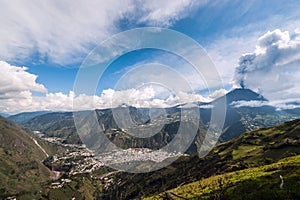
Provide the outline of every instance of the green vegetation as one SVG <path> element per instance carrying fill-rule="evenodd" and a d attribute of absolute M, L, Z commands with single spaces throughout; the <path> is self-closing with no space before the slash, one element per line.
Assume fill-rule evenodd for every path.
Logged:
<path fill-rule="evenodd" d="M 77 134 L 76 129 L 74 123 L 73 114 L 70 112 L 56 112 L 52 113 L 48 113 L 41 115 L 37 116 L 30 120 L 23 125 L 33 131 L 39 131 L 46 135 L 48 137 L 56 137 L 61 138 L 65 142 L 71 144 L 81 144 L 81 140 Z"/>
<path fill-rule="evenodd" d="M 90 179 L 92 178 L 88 175 L 83 174 L 81 175 L 73 176 L 71 182 L 67 183 L 65 183 L 62 187 L 56 188 L 51 188 L 49 183 L 47 187 L 44 188 L 42 194 L 40 194 L 39 198 L 42 199 L 71 199 L 75 197 L 76 200 L 91 199 L 100 199 L 101 195 L 102 187 L 101 182 L 98 180 Z M 56 181 L 52 181 L 53 184 Z"/>
<path fill-rule="evenodd" d="M 70 199 L 74 198 L 79 199 L 137 199 L 149 197 L 153 199 L 160 198 L 178 199 L 182 198 L 197 199 L 299 199 L 299 192 L 296 188 L 300 188 L 298 175 L 300 166 L 300 119 L 292 121 L 273 127 L 260 129 L 246 133 L 228 142 L 222 143 L 217 146 L 204 158 L 200 158 L 196 155 L 182 156 L 171 165 L 160 170 L 148 173 L 138 174 L 132 174 L 121 172 L 117 173 L 108 168 L 103 167 L 91 173 L 69 175 L 70 169 L 61 168 L 63 176 L 56 180 L 51 180 L 52 172 L 44 164 L 51 166 L 52 155 L 66 150 L 62 147 L 35 139 L 50 156 L 46 159 L 46 155 L 34 142 L 30 135 L 25 130 L 8 120 L 0 117 L 0 199 L 15 195 L 19 199 Z M 115 141 L 121 140 L 121 136 L 110 132 Z M 177 124 L 171 123 L 164 128 L 172 130 Z M 284 180 L 284 186 L 280 188 L 280 174 Z M 61 163 L 60 168 L 67 163 Z M 76 162 L 80 160 L 71 160 Z"/>
<path fill-rule="evenodd" d="M 113 185 L 105 192 L 110 193 L 118 199 L 121 195 L 123 199 L 137 199 L 143 197 L 151 196 L 151 194 L 159 194 L 182 185 L 209 178 L 213 180 L 217 180 L 219 174 L 228 189 L 227 194 L 230 196 L 233 192 L 249 190 L 247 194 L 253 192 L 257 188 L 265 188 L 265 195 L 272 194 L 270 190 L 274 187 L 278 189 L 280 182 L 278 183 L 280 172 L 290 186 L 290 189 L 297 185 L 299 178 L 295 175 L 299 174 L 298 165 L 299 167 L 299 157 L 294 157 L 300 154 L 300 120 L 294 120 L 275 127 L 261 129 L 247 133 L 235 139 L 217 146 L 204 158 L 200 159 L 196 156 L 182 157 L 171 165 L 163 169 L 154 172 L 143 174 L 129 174 L 125 173 L 117 174 L 115 179 L 118 184 Z M 256 170 L 258 174 L 268 168 L 271 169 L 275 167 L 272 174 L 270 169 L 270 174 L 266 173 L 251 177 L 251 172 Z M 287 162 L 288 164 L 282 168 L 288 170 L 277 170 L 276 166 L 281 162 Z M 291 192 L 292 197 L 300 195 L 294 188 Z M 271 189 L 267 187 L 268 179 L 274 183 Z M 232 177 L 236 173 L 242 173 L 242 175 L 227 179 L 224 178 L 227 176 Z M 212 190 L 208 190 L 207 195 Z M 238 181 L 239 177 L 243 179 Z M 254 196 L 259 193 L 253 193 Z"/>
<path fill-rule="evenodd" d="M 143 199 L 147 200 L 152 200 L 164 199 L 168 195 L 175 199 L 193 199 L 268 199 L 298 199 L 300 196 L 300 180 L 299 176 L 300 172 L 300 155 L 282 159 L 275 163 L 258 167 L 246 169 L 214 176 L 184 185 L 174 189 L 169 190 L 157 195 L 146 198 Z M 284 181 L 282 188 L 280 188 L 281 182 L 280 175 L 283 177 Z"/>
<path fill-rule="evenodd" d="M 0 199 L 9 196 L 20 194 L 25 194 L 28 192 L 32 193 L 36 193 L 41 189 L 41 184 L 50 179 L 51 172 L 42 164 L 42 160 L 46 157 L 45 153 L 38 147 L 27 133 L 23 129 L 12 122 L 1 117 L 0 118 L 0 186 Z M 37 141 L 41 144 L 43 142 Z M 51 147 L 49 145 L 49 150 Z M 46 146 L 46 144 L 42 146 Z"/>

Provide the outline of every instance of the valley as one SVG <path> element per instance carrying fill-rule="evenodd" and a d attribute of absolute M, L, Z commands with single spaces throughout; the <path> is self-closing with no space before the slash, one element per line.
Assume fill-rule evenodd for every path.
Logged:
<path fill-rule="evenodd" d="M 289 190 L 283 190 L 273 194 L 278 198 L 288 194 L 292 200 L 300 196 L 296 188 L 299 161 L 300 123 L 297 112 L 278 111 L 271 107 L 260 107 L 256 108 L 244 107 L 234 108 L 231 103 L 241 99 L 238 95 L 242 95 L 242 100 L 262 98 L 256 93 L 249 91 L 237 91 L 236 94 L 229 93 L 227 98 L 233 102 L 227 102 L 227 117 L 225 121 L 224 130 L 216 147 L 205 158 L 199 158 L 197 154 L 203 143 L 203 139 L 207 133 L 209 114 L 209 109 L 201 109 L 197 133 L 189 148 L 184 152 L 171 152 L 160 149 L 170 142 L 175 136 L 180 124 L 184 123 L 187 131 L 197 123 L 192 119 L 180 114 L 180 107 L 167 108 L 165 115 L 157 115 L 151 120 L 147 109 L 139 109 L 132 107 L 128 107 L 136 126 L 119 128 L 111 110 L 96 110 L 97 119 L 104 131 L 105 137 L 120 149 L 116 151 L 95 152 L 82 143 L 76 129 L 71 112 L 54 112 L 26 114 L 30 119 L 24 121 L 23 127 L 3 118 L 1 124 L 6 138 L 12 130 L 17 130 L 14 137 L 18 138 L 20 133 L 26 137 L 31 149 L 36 149 L 38 157 L 33 157 L 35 165 L 31 163 L 29 167 L 26 161 L 21 160 L 16 163 L 19 167 L 13 167 L 11 172 L 6 171 L 12 167 L 5 167 L 0 170 L 5 181 L 9 179 L 16 181 L 8 186 L 3 184 L 0 188 L 2 192 L 1 198 L 17 197 L 17 199 L 123 199 L 138 199 L 142 198 L 151 199 L 180 198 L 193 199 L 202 198 L 207 199 L 216 198 L 216 194 L 222 199 L 229 197 L 233 199 L 239 199 L 233 191 L 242 191 L 249 185 L 259 184 L 257 187 L 265 188 L 263 195 L 273 195 L 272 188 L 278 187 L 278 176 L 282 175 Z M 16 156 L 17 160 L 31 154 L 19 140 L 12 139 L 19 149 L 15 154 L 9 148 L 8 139 L 4 139 L 2 146 L 2 166 L 10 166 L 15 162 L 11 156 Z M 170 159 L 177 160 L 170 165 L 155 171 L 151 171 L 144 173 L 130 173 L 119 170 L 120 166 L 127 166 L 126 170 L 150 168 Z M 158 133 L 148 138 L 135 138 L 130 131 L 146 132 L 149 127 L 154 129 L 161 128 Z M 81 111 L 80 115 L 84 116 L 91 111 Z M 37 186 L 31 187 L 25 185 L 34 182 Z M 25 153 L 18 155 L 18 151 L 23 148 Z M 27 181 L 23 182 L 21 177 L 25 175 Z M 254 196 L 258 195 L 254 190 L 250 192 Z M 15 182 L 19 187 L 12 187 Z M 291 169 L 290 173 L 284 169 Z M 267 186 L 267 179 L 271 183 Z"/>

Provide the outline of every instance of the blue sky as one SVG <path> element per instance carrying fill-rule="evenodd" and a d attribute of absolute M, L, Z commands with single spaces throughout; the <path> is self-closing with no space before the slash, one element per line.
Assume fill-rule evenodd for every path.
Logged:
<path fill-rule="evenodd" d="M 3 0 L 0 5 L 3 10 L 0 15 L 0 22 L 2 26 L 0 33 L 0 60 L 6 63 L 7 75 L 15 76 L 13 83 L 3 78 L 0 84 L 0 94 L 2 105 L 0 112 L 14 112 L 32 110 L 37 110 L 43 98 L 50 106 L 41 109 L 63 110 L 64 108 L 52 102 L 51 98 L 55 99 L 56 94 L 61 97 L 63 101 L 70 98 L 77 72 L 82 62 L 97 45 L 111 36 L 120 32 L 139 27 L 159 27 L 172 29 L 187 35 L 202 45 L 215 64 L 227 90 L 238 85 L 236 80 L 244 79 L 251 89 L 263 91 L 265 96 L 274 101 L 281 104 L 283 99 L 278 97 L 266 83 L 260 82 L 256 85 L 252 82 L 258 82 L 255 78 L 261 75 L 261 69 L 248 65 L 247 75 L 235 74 L 236 67 L 240 67 L 239 59 L 244 59 L 243 54 L 249 53 L 254 55 L 253 62 L 260 66 L 260 60 L 270 58 L 268 47 L 264 48 L 258 43 L 259 38 L 265 36 L 268 41 L 271 37 L 279 39 L 269 46 L 279 45 L 278 55 L 282 55 L 278 62 L 283 63 L 287 60 L 293 58 L 290 64 L 285 64 L 285 73 L 275 67 L 270 72 L 265 72 L 264 77 L 268 74 L 274 76 L 280 74 L 279 80 L 294 80 L 287 87 L 296 88 L 297 77 L 287 78 L 286 72 L 292 72 L 298 75 L 298 34 L 300 27 L 300 7 L 299 2 L 291 0 L 287 1 L 273 0 L 262 1 L 258 0 L 248 1 L 235 0 L 221 1 L 183 1 L 177 0 L 151 2 L 129 1 L 114 1 L 45 1 L 41 2 L 29 1 L 25 3 L 21 1 L 8 2 Z M 124 55 L 110 66 L 103 77 L 98 87 L 97 96 L 104 90 L 113 89 L 118 79 L 125 74 L 137 64 L 151 62 L 161 63 L 170 66 L 179 71 L 192 82 L 198 79 L 187 72 L 187 68 L 181 67 L 186 65 L 180 58 L 158 50 L 145 49 Z M 283 98 L 295 101 L 299 98 L 298 93 L 289 90 Z M 8 70 L 8 65 L 19 67 L 26 66 L 26 70 L 18 74 L 18 68 Z M 16 104 L 16 96 L 25 99 L 23 105 L 15 108 Z M 287 30 L 290 41 L 286 41 L 284 35 Z M 200 91 L 206 88 L 195 86 L 195 91 Z M 70 107 L 65 101 L 65 109 L 69 111 Z M 282 40 L 287 42 L 285 47 L 281 47 Z M 279 66 L 274 61 L 269 65 Z M 281 32 L 270 33 L 277 29 Z M 31 107 L 26 106 L 27 104 L 36 105 Z M 22 78 L 28 75 L 29 79 Z M 27 82 L 22 86 L 22 81 Z M 39 85 L 44 86 L 43 90 Z"/>

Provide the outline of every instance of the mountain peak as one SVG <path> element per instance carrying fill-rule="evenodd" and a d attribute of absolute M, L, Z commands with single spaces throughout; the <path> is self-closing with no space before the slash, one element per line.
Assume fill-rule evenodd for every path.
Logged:
<path fill-rule="evenodd" d="M 235 101 L 268 101 L 262 95 L 255 92 L 249 89 L 243 88 L 239 88 L 235 89 L 226 94 L 227 102 L 227 103 L 231 103 Z"/>

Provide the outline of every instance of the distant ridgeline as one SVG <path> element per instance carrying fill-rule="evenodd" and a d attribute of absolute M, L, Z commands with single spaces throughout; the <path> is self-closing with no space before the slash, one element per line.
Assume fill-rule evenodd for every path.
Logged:
<path fill-rule="evenodd" d="M 208 127 L 211 115 L 211 105 L 226 98 L 227 104 L 227 110 L 223 132 L 219 139 L 221 143 L 232 139 L 247 131 L 254 130 L 258 128 L 273 126 L 291 120 L 296 119 L 300 117 L 300 109 L 283 110 L 279 111 L 274 107 L 265 105 L 266 99 L 260 95 L 248 89 L 236 89 L 211 103 L 197 103 L 200 108 L 200 123 L 199 132 L 188 153 L 196 152 L 196 143 L 206 132 L 205 127 Z M 105 133 L 110 140 L 121 148 L 138 147 L 144 147 L 156 149 L 166 145 L 169 141 L 170 142 L 176 133 L 180 122 L 180 108 L 184 105 L 179 105 L 171 108 L 166 108 L 167 118 L 165 126 L 154 136 L 146 139 L 131 137 L 126 131 L 119 128 L 114 119 L 111 109 L 96 110 L 100 126 L 104 128 Z M 33 113 L 23 113 L 8 117 L 22 124 L 33 131 L 39 131 L 47 137 L 59 137 L 66 143 L 80 144 L 81 142 L 76 130 L 71 112 L 56 112 L 50 113 L 37 112 Z M 155 120 L 149 118 L 149 109 L 143 108 L 128 107 L 133 121 L 138 125 L 136 128 L 143 132 L 143 126 L 150 123 L 154 126 L 160 126 L 162 122 L 157 115 Z M 257 107 L 241 106 L 238 102 L 254 102 L 262 102 L 262 106 Z"/>

